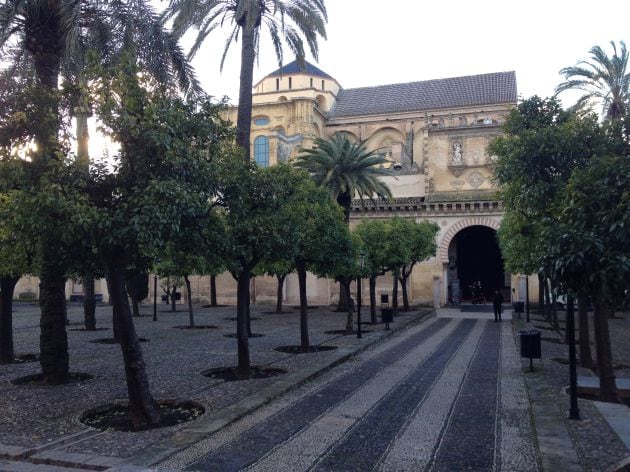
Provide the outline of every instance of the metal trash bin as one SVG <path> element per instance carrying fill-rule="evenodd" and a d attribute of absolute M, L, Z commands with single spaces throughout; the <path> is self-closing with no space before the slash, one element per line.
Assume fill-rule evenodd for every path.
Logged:
<path fill-rule="evenodd" d="M 537 330 L 523 330 L 518 332 L 518 335 L 520 339 L 520 353 L 521 357 L 530 359 L 530 371 L 533 371 L 533 364 L 532 359 L 534 358 L 541 359 L 541 332 Z"/>
<path fill-rule="evenodd" d="M 393 314 L 394 312 L 392 308 L 381 308 L 381 318 L 382 322 L 386 324 L 386 330 L 390 329 L 389 328 L 389 323 L 393 322 Z"/>
<path fill-rule="evenodd" d="M 524 311 L 524 302 L 520 301 L 516 301 L 518 302 L 514 302 L 513 306 L 514 312 L 518 314 L 519 315 L 523 313 Z"/>

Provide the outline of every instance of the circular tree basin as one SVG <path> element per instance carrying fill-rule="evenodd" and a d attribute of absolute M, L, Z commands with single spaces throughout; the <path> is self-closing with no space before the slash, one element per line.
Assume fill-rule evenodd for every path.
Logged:
<path fill-rule="evenodd" d="M 341 330 L 331 330 L 329 331 L 325 331 L 325 334 L 338 335 L 344 335 L 342 336 L 351 335 L 356 335 L 357 333 L 356 331 L 352 330 L 353 331 Z M 369 330 L 361 330 L 362 335 L 363 334 L 370 333 L 373 331 Z"/>
<path fill-rule="evenodd" d="M 109 329 L 110 328 L 103 327 L 99 327 L 92 330 L 89 330 L 85 328 L 75 328 L 69 329 L 69 331 L 82 332 L 89 332 L 104 331 Z"/>
<path fill-rule="evenodd" d="M 235 317 L 224 317 L 226 318 L 222 318 L 226 321 L 237 321 L 237 318 Z M 254 321 L 259 320 L 262 318 L 256 317 L 249 317 L 250 321 Z"/>
<path fill-rule="evenodd" d="M 23 354 L 15 355 L 14 358 L 13 364 L 17 364 L 28 363 L 36 362 L 40 360 L 39 354 L 33 353 L 26 353 L 28 354 Z"/>
<path fill-rule="evenodd" d="M 42 373 L 36 373 L 38 374 L 33 374 L 16 378 L 16 379 L 11 380 L 11 383 L 15 385 L 40 386 L 54 386 L 44 382 L 44 378 Z M 61 384 L 64 385 L 78 384 L 80 383 L 94 379 L 94 375 L 88 373 L 76 372 L 70 372 L 69 375 L 69 380 L 67 384 Z"/>
<path fill-rule="evenodd" d="M 181 325 L 179 326 L 173 326 L 174 329 L 185 330 L 205 330 L 218 329 L 218 327 L 213 325 L 197 325 L 193 326 L 187 325 Z"/>
<path fill-rule="evenodd" d="M 102 431 L 109 430 L 129 432 L 133 432 L 172 426 L 196 419 L 204 413 L 205 409 L 200 403 L 188 400 L 183 401 L 167 400 L 157 401 L 161 415 L 161 419 L 158 425 L 138 427 L 133 425 L 128 404 L 108 404 L 91 409 L 85 412 L 80 418 L 81 423 L 91 427 Z"/>
<path fill-rule="evenodd" d="M 323 345 L 315 346 L 309 346 L 309 350 L 303 350 L 301 346 L 297 345 L 290 345 L 286 346 L 280 346 L 273 349 L 276 351 L 285 353 L 294 354 L 312 353 L 335 350 L 339 347 L 336 346 L 327 346 Z"/>
<path fill-rule="evenodd" d="M 606 401 L 601 398 L 599 388 L 587 387 L 583 387 L 577 386 L 577 397 L 581 399 L 589 400 L 594 401 Z M 630 406 L 630 390 L 622 389 L 617 389 L 618 399 L 619 397 L 619 402 L 611 402 L 614 403 L 621 403 Z M 565 394 L 570 395 L 569 391 L 570 387 L 567 386 L 563 389 Z"/>
<path fill-rule="evenodd" d="M 206 370 L 201 372 L 202 375 L 212 379 L 220 379 L 227 382 L 243 380 L 258 379 L 264 379 L 284 374 L 287 372 L 285 369 L 268 367 L 255 366 L 251 366 L 250 371 L 250 377 L 245 377 L 241 376 L 237 366 L 231 366 L 227 367 L 220 367 Z"/>
<path fill-rule="evenodd" d="M 551 360 L 555 362 L 559 363 L 563 365 L 568 365 L 569 363 L 569 359 L 564 357 L 555 357 L 550 359 Z M 576 364 L 578 365 L 581 363 L 580 362 L 579 358 L 576 358 Z"/>
<path fill-rule="evenodd" d="M 100 339 L 95 339 L 90 341 L 91 343 L 104 344 L 110 344 L 110 345 L 114 344 L 118 344 L 118 342 L 113 338 L 98 338 Z M 137 338 L 141 344 L 142 343 L 149 342 L 149 339 L 141 337 Z"/>
<path fill-rule="evenodd" d="M 553 338 L 549 337 L 541 337 L 541 340 L 547 342 L 558 344 L 565 344 L 565 341 L 562 339 Z M 575 340 L 575 344 L 579 344 L 579 340 Z"/>
<path fill-rule="evenodd" d="M 256 333 L 252 333 L 247 337 L 252 338 L 262 337 L 266 336 L 264 334 Z M 231 334 L 225 334 L 224 337 L 232 338 L 236 338 L 238 334 L 234 333 L 229 333 Z"/>

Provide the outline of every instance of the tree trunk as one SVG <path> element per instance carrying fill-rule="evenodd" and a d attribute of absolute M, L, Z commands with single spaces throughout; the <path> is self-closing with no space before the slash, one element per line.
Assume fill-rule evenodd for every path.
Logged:
<path fill-rule="evenodd" d="M 120 344 L 121 335 L 120 332 L 121 328 L 119 320 L 119 316 L 117 314 L 117 309 L 115 305 L 113 305 L 113 301 L 110 294 L 110 301 L 112 304 L 112 324 L 113 338 L 116 343 Z"/>
<path fill-rule="evenodd" d="M 171 301 L 171 308 L 172 312 L 176 312 L 176 300 L 177 286 L 175 285 L 172 286 Z"/>
<path fill-rule="evenodd" d="M 370 311 L 371 321 L 372 325 L 376 325 L 378 323 L 376 309 L 376 276 L 371 276 L 369 280 L 370 300 Z"/>
<path fill-rule="evenodd" d="M 392 303 L 392 307 L 394 315 L 398 314 L 398 284 L 399 274 L 398 270 L 394 270 L 393 273 L 393 280 Z"/>
<path fill-rule="evenodd" d="M 124 266 L 120 267 L 111 263 L 106 263 L 106 274 L 110 291 L 110 296 L 113 302 L 115 323 L 119 326 L 119 341 L 124 361 L 129 401 L 129 408 L 133 425 L 137 428 L 159 425 L 161 419 L 158 407 L 151 394 L 142 351 L 133 321 L 125 288 Z"/>
<path fill-rule="evenodd" d="M 554 329 L 559 330 L 559 322 L 557 308 L 556 302 L 556 298 L 555 293 L 554 295 L 552 291 L 551 298 L 551 303 L 550 305 L 552 322 Z"/>
<path fill-rule="evenodd" d="M 236 136 L 236 144 L 242 148 L 244 153 L 243 157 L 246 163 L 250 163 L 250 138 L 252 111 L 253 70 L 256 55 L 255 44 L 255 29 L 248 25 L 244 25 L 241 29 L 242 36 L 241 51 L 241 59 L 240 82 Z"/>
<path fill-rule="evenodd" d="M 0 364 L 9 364 L 13 362 L 15 354 L 14 352 L 12 323 L 12 305 L 14 290 L 16 285 L 20 277 L 2 277 L 0 280 Z"/>
<path fill-rule="evenodd" d="M 544 305 L 544 279 L 543 275 L 539 273 L 538 275 L 537 273 L 538 281 L 538 311 L 541 316 L 545 316 Z"/>
<path fill-rule="evenodd" d="M 51 237 L 43 243 L 42 254 L 42 263 L 40 275 L 40 295 L 41 311 L 40 326 L 41 330 L 40 339 L 40 361 L 44 382 L 51 385 L 66 384 L 69 378 L 69 364 L 67 334 L 66 330 L 65 295 L 65 275 L 63 269 L 59 264 L 60 244 Z"/>
<path fill-rule="evenodd" d="M 549 322 L 551 322 L 551 312 L 550 307 L 551 303 L 550 300 L 550 295 L 548 282 L 546 278 L 543 279 L 544 287 L 544 300 L 543 311 L 545 319 Z"/>
<path fill-rule="evenodd" d="M 407 287 L 408 275 L 405 275 L 405 273 L 404 268 L 401 274 L 401 277 L 399 277 L 400 285 L 401 283 L 403 302 L 403 310 L 408 312 L 409 308 L 409 304 Z"/>
<path fill-rule="evenodd" d="M 211 274 L 210 279 L 210 304 L 212 307 L 216 307 L 217 305 L 216 281 L 216 276 Z"/>
<path fill-rule="evenodd" d="M 579 331 L 579 346 L 581 367 L 592 368 L 593 364 L 590 343 L 590 337 L 588 317 L 588 298 L 584 295 L 580 295 L 578 298 L 578 309 Z"/>
<path fill-rule="evenodd" d="M 345 279 L 339 278 L 339 299 L 338 304 L 336 310 L 338 312 L 347 312 L 349 308 L 349 302 L 350 294 L 347 287 Z"/>
<path fill-rule="evenodd" d="M 338 304 L 336 310 L 338 312 L 347 312 L 351 309 L 350 304 L 350 293 L 349 288 L 351 281 L 340 278 L 339 281 L 340 287 Z M 340 205 L 343 211 L 345 224 L 349 226 L 350 215 L 352 199 L 352 195 L 346 192 L 338 194 L 336 200 L 338 205 Z"/>
<path fill-rule="evenodd" d="M 47 234 L 42 243 L 42 257 L 40 275 L 40 302 L 41 308 L 40 329 L 40 361 L 44 382 L 53 385 L 67 383 L 69 370 L 67 335 L 65 327 L 66 318 L 64 309 L 65 295 L 65 274 L 60 262 L 62 245 L 56 236 Z M 46 119 L 42 125 L 36 127 L 34 140 L 37 146 L 37 150 L 33 160 L 34 175 L 37 182 L 48 169 L 49 162 L 57 159 L 59 119 L 58 78 L 61 58 L 57 46 L 48 47 L 59 43 L 61 34 L 61 28 L 59 16 L 54 12 L 45 22 L 36 20 L 35 26 L 44 36 L 34 39 L 44 47 L 33 54 L 36 76 L 41 87 L 48 95 L 45 99 L 46 103 L 41 106 L 40 112 Z"/>
<path fill-rule="evenodd" d="M 133 296 L 131 296 L 132 306 L 132 311 L 133 317 L 140 317 L 139 305 L 139 301 Z"/>
<path fill-rule="evenodd" d="M 305 263 L 301 262 L 296 265 L 299 284 L 300 308 L 300 327 L 301 349 L 304 352 L 309 352 L 310 346 L 308 324 L 308 311 L 306 285 L 306 268 Z"/>
<path fill-rule="evenodd" d="M 617 391 L 614 373 L 609 331 L 606 309 L 599 297 L 593 297 L 594 319 L 594 330 L 596 345 L 597 367 L 600 385 L 600 400 L 606 402 L 617 402 Z"/>
<path fill-rule="evenodd" d="M 237 336 L 238 358 L 238 374 L 243 378 L 249 378 L 251 374 L 250 356 L 249 351 L 247 324 L 247 311 L 249 303 L 250 291 L 250 275 L 249 270 L 242 270 L 237 279 Z"/>
<path fill-rule="evenodd" d="M 78 113 L 75 117 L 76 121 L 77 147 L 77 163 L 82 169 L 89 170 L 89 149 L 88 114 L 84 113 Z M 80 104 L 81 107 L 84 104 Z"/>
<path fill-rule="evenodd" d="M 196 327 L 195 326 L 193 308 L 192 299 L 191 284 L 189 279 L 187 275 L 184 276 L 184 277 L 187 293 L 188 302 L 189 320 L 189 326 L 192 328 Z"/>
<path fill-rule="evenodd" d="M 251 299 L 252 291 L 251 278 L 251 274 L 250 276 L 250 285 L 249 296 L 247 300 L 246 316 L 247 324 L 247 333 L 248 337 L 252 337 L 251 322 Z"/>
<path fill-rule="evenodd" d="M 277 281 L 277 294 L 276 313 L 282 313 L 283 305 L 283 287 L 285 279 L 287 274 L 284 274 L 280 276 L 276 275 Z"/>
<path fill-rule="evenodd" d="M 353 331 L 353 312 L 354 308 L 352 303 L 348 303 L 346 325 L 345 329 L 347 333 L 352 333 Z M 350 292 L 351 279 L 345 279 L 344 284 L 345 287 L 347 291 L 347 293 L 351 293 Z"/>
<path fill-rule="evenodd" d="M 96 308 L 95 289 L 95 281 L 92 274 L 88 274 L 83 277 L 83 286 L 84 298 L 83 302 L 84 320 L 85 329 L 89 331 L 95 331 L 96 327 L 95 308 Z"/>
<path fill-rule="evenodd" d="M 44 51 L 33 54 L 36 75 L 40 84 L 46 92 L 50 94 L 48 98 L 50 103 L 45 103 L 46 110 L 41 110 L 42 113 L 47 113 L 47 118 L 44 125 L 36 127 L 35 132 L 35 141 L 37 145 L 37 152 L 38 156 L 35 163 L 38 170 L 44 170 L 48 160 L 56 158 L 53 156 L 54 150 L 58 145 L 59 113 L 58 82 L 61 58 L 57 51 L 53 52 L 47 52 L 44 47 Z M 48 44 L 58 44 L 60 37 L 53 37 L 55 33 L 59 34 L 59 30 L 55 26 L 59 27 L 58 18 L 53 18 L 41 30 L 45 29 L 48 37 L 42 38 L 38 38 L 38 42 L 42 41 Z M 56 31 L 51 31 L 54 27 Z M 53 26 L 54 22 L 58 23 Z M 51 32 L 53 35 L 49 36 Z"/>

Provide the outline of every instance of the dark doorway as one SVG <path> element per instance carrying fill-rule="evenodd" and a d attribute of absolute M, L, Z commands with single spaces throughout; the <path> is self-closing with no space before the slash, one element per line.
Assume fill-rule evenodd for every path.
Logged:
<path fill-rule="evenodd" d="M 503 262 L 495 230 L 484 226 L 471 226 L 457 233 L 451 244 L 450 254 L 455 253 L 456 273 L 463 300 L 471 299 L 482 294 L 488 301 L 495 289 L 503 290 L 505 286 L 505 275 L 503 267 Z M 481 291 L 473 287 L 480 283 Z"/>

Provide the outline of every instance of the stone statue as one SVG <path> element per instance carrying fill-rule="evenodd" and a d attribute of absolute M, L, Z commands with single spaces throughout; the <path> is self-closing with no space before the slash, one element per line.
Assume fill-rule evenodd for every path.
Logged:
<path fill-rule="evenodd" d="M 460 142 L 455 142 L 453 145 L 453 162 L 458 164 L 462 163 L 462 146 Z"/>

